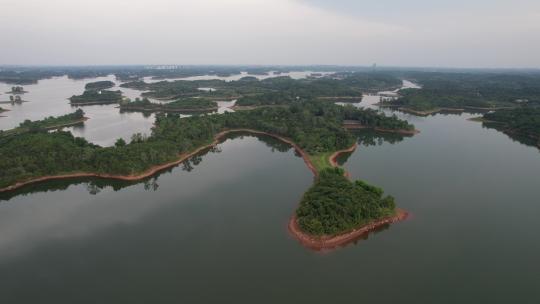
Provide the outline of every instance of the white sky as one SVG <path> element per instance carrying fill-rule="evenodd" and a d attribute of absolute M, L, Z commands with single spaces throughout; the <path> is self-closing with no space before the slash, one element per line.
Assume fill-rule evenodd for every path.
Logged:
<path fill-rule="evenodd" d="M 380 65 L 451 67 L 517 67 L 540 68 L 540 1 L 522 0 L 505 1 L 499 0 L 456 0 L 452 1 L 402 0 L 344 0 L 340 1 L 306 0 L 49 0 L 0 0 L 0 27 L 3 35 L 0 50 L 0 64 L 285 64 L 319 64 L 368 65 L 376 62 Z"/>

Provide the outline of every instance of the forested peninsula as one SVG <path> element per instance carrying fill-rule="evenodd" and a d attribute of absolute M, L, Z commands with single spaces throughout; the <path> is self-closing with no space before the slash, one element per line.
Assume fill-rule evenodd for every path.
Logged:
<path fill-rule="evenodd" d="M 78 108 L 75 112 L 68 114 L 56 117 L 49 117 L 42 120 L 33 121 L 27 120 L 23 122 L 17 127 L 13 129 L 7 130 L 0 130 L 0 137 L 5 137 L 23 134 L 23 133 L 38 132 L 43 132 L 51 130 L 59 129 L 75 125 L 80 124 L 88 119 L 84 116 L 84 111 Z"/>
<path fill-rule="evenodd" d="M 368 127 L 400 130 L 404 129 L 413 130 L 414 126 L 394 117 L 387 117 L 373 110 L 361 110 L 351 106 L 344 107 L 320 101 L 298 101 L 286 107 L 275 107 L 215 115 L 202 115 L 183 118 L 175 114 L 158 114 L 151 136 L 135 134 L 129 143 L 119 139 L 114 147 L 100 147 L 64 131 L 48 132 L 38 129 L 11 136 L 0 137 L 0 191 L 9 191 L 35 181 L 81 176 L 92 176 L 133 180 L 142 178 L 179 163 L 208 146 L 216 145 L 216 139 L 231 130 L 249 130 L 270 134 L 290 143 L 299 150 L 316 175 L 315 184 L 305 195 L 295 216 L 302 233 L 318 238 L 328 238 L 351 232 L 351 229 L 381 220 L 396 212 L 393 197 L 384 197 L 380 189 L 358 182 L 352 182 L 345 178 L 342 171 L 334 169 L 330 159 L 337 150 L 348 150 L 355 145 L 355 138 L 343 126 L 344 120 L 354 120 Z M 327 204 L 339 197 L 343 198 Z"/>

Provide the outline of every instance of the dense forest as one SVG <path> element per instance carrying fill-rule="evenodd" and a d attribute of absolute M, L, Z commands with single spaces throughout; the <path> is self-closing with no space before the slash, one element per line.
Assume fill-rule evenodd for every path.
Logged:
<path fill-rule="evenodd" d="M 175 112 L 210 111 L 215 111 L 219 108 L 216 102 L 205 98 L 183 98 L 167 103 L 159 104 L 161 103 L 153 103 L 147 98 L 141 99 L 137 97 L 134 101 L 128 100 L 123 101 L 120 105 L 121 110 L 143 111 L 148 112 Z"/>
<path fill-rule="evenodd" d="M 115 174 L 133 174 L 141 172 L 154 165 L 166 163 L 177 158 L 179 154 L 191 151 L 202 145 L 209 143 L 218 132 L 228 129 L 241 128 L 249 128 L 272 133 L 290 138 L 308 153 L 313 155 L 348 148 L 354 141 L 354 137 L 342 128 L 342 122 L 346 115 L 352 115 L 353 110 L 327 103 L 306 101 L 286 108 L 268 108 L 217 115 L 202 115 L 184 118 L 174 114 L 158 114 L 151 136 L 147 137 L 135 133 L 130 143 L 119 142 L 115 147 L 99 147 L 89 143 L 84 138 L 74 138 L 69 132 L 45 132 L 41 130 L 34 130 L 14 136 L 0 137 L 0 188 L 17 182 L 41 176 L 83 171 L 88 172 Z M 384 125 L 396 125 L 396 118 L 383 116 L 374 111 L 355 110 L 364 114 L 356 115 L 372 127 Z"/>
<path fill-rule="evenodd" d="M 366 224 L 370 221 L 395 214 L 395 205 L 394 198 L 390 196 L 383 197 L 383 190 L 360 181 L 353 182 L 344 176 L 344 171 L 339 168 L 330 168 L 322 171 L 312 187 L 304 194 L 299 207 L 296 212 L 298 223 L 302 230 L 314 235 L 333 235 L 354 229 L 360 225 Z"/>
<path fill-rule="evenodd" d="M 494 128 L 501 131 L 518 140 L 526 144 L 534 145 L 540 148 L 540 108 L 536 107 L 525 107 L 509 110 L 501 110 L 484 114 L 483 119 L 485 126 Z"/>
<path fill-rule="evenodd" d="M 513 107 L 523 104 L 540 104 L 540 74 L 509 74 L 487 73 L 472 73 L 408 72 L 406 76 L 422 85 L 422 89 L 409 89 L 400 91 L 401 97 L 396 100 L 386 102 L 387 104 L 420 111 L 432 110 L 442 108 L 451 108 L 455 109 Z"/>
<path fill-rule="evenodd" d="M 325 99 L 334 99 L 353 98 L 360 100 L 364 91 L 395 88 L 401 86 L 401 80 L 397 77 L 372 73 L 347 73 L 347 74 L 317 78 L 293 79 L 287 76 L 275 77 L 259 80 L 254 77 L 244 77 L 236 81 L 210 80 L 200 80 L 190 81 L 182 80 L 148 83 L 139 80 L 125 83 L 121 85 L 123 87 L 148 91 L 143 93 L 143 96 L 160 99 L 166 99 L 173 100 L 177 98 L 199 96 L 214 99 L 238 99 L 238 106 L 276 105 L 285 104 L 293 100 L 318 98 Z M 201 92 L 200 88 L 211 88 L 214 90 Z"/>
<path fill-rule="evenodd" d="M 99 90 L 101 91 L 89 90 L 85 90 L 82 95 L 75 95 L 69 98 L 71 105 L 81 105 L 102 104 L 106 104 L 117 103 L 122 101 L 122 91 Z"/>
<path fill-rule="evenodd" d="M 115 86 L 115 83 L 111 81 L 99 81 L 95 82 L 87 83 L 85 86 L 85 90 L 103 90 L 111 88 Z"/>

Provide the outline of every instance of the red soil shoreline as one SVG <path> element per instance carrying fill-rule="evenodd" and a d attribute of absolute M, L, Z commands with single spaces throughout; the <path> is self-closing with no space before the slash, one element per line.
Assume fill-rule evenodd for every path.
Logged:
<path fill-rule="evenodd" d="M 359 239 L 384 226 L 400 221 L 405 220 L 409 215 L 409 213 L 401 209 L 396 209 L 396 214 L 393 216 L 382 218 L 356 228 L 349 232 L 333 236 L 326 236 L 316 237 L 303 232 L 298 224 L 296 216 L 293 216 L 288 223 L 288 228 L 291 234 L 305 247 L 316 250 L 326 250 L 344 246 Z"/>
<path fill-rule="evenodd" d="M 376 220 L 356 228 L 351 231 L 331 236 L 326 235 L 320 237 L 311 235 L 301 230 L 298 223 L 295 213 L 288 222 L 288 229 L 292 236 L 294 237 L 305 247 L 319 251 L 322 250 L 329 250 L 338 247 L 342 247 L 384 226 L 407 219 L 409 213 L 404 210 L 397 208 L 395 216 L 392 216 Z M 357 142 L 349 148 L 337 151 L 330 156 L 329 159 L 330 164 L 334 167 L 340 167 L 336 160 L 341 154 L 354 152 L 357 147 Z M 344 175 L 350 179 L 350 174 L 346 171 Z"/>
<path fill-rule="evenodd" d="M 290 139 L 275 134 L 249 129 L 232 129 L 223 131 L 215 135 L 213 142 L 207 145 L 200 147 L 189 153 L 181 154 L 177 160 L 165 164 L 154 166 L 139 174 L 135 175 L 117 175 L 82 172 L 67 174 L 41 177 L 23 182 L 19 182 L 7 187 L 0 189 L 0 193 L 11 191 L 32 184 L 52 180 L 87 177 L 91 177 L 129 181 L 137 181 L 151 176 L 166 169 L 176 166 L 197 154 L 218 144 L 222 138 L 231 133 L 239 133 L 243 132 L 253 134 L 265 135 L 275 138 L 292 146 L 300 155 L 309 169 L 317 178 L 318 173 L 308 154 Z M 351 231 L 333 236 L 316 237 L 302 231 L 298 225 L 296 215 L 293 215 L 289 221 L 288 227 L 291 234 L 303 245 L 308 248 L 319 250 L 326 249 L 331 249 L 339 246 L 343 246 L 383 226 L 403 220 L 408 217 L 408 213 L 398 208 L 396 215 L 371 222 L 369 224 L 358 227 Z M 338 167 L 337 159 L 341 154 L 353 152 L 357 147 L 356 143 L 349 148 L 337 151 L 330 156 L 329 160 L 332 166 Z M 344 174 L 349 177 L 347 172 Z"/>
<path fill-rule="evenodd" d="M 231 133 L 245 132 L 247 133 L 271 136 L 291 145 L 302 157 L 305 163 L 316 177 L 318 174 L 314 166 L 306 153 L 302 149 L 289 139 L 274 134 L 248 129 L 233 129 L 220 132 L 214 137 L 214 141 L 210 144 L 200 147 L 189 153 L 180 154 L 177 160 L 164 164 L 154 166 L 139 174 L 133 175 L 119 175 L 105 174 L 86 172 L 81 172 L 41 177 L 22 182 L 18 182 L 12 185 L 0 189 L 0 193 L 5 192 L 12 191 L 31 184 L 52 180 L 87 177 L 92 177 L 110 179 L 114 179 L 126 181 L 137 181 L 151 176 L 159 172 L 177 165 L 206 149 L 216 146 L 222 138 Z"/>

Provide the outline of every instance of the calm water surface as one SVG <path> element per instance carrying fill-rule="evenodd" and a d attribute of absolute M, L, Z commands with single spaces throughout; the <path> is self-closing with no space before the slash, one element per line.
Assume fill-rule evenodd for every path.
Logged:
<path fill-rule="evenodd" d="M 314 252 L 304 248 L 287 234 L 286 223 L 313 178 L 301 159 L 288 147 L 268 138 L 238 137 L 225 141 L 217 149 L 145 182 L 131 184 L 98 180 L 59 181 L 45 183 L 0 196 L 0 303 L 334 303 L 366 302 L 371 303 L 539 303 L 540 267 L 538 263 L 540 252 L 539 190 L 540 154 L 537 149 L 514 142 L 504 134 L 467 120 L 471 115 L 439 115 L 422 118 L 399 113 L 422 131 L 413 138 L 360 136 L 361 146 L 347 159 L 345 166 L 353 176 L 382 187 L 395 198 L 399 206 L 413 213 L 412 218 L 344 248 L 326 253 Z"/>

